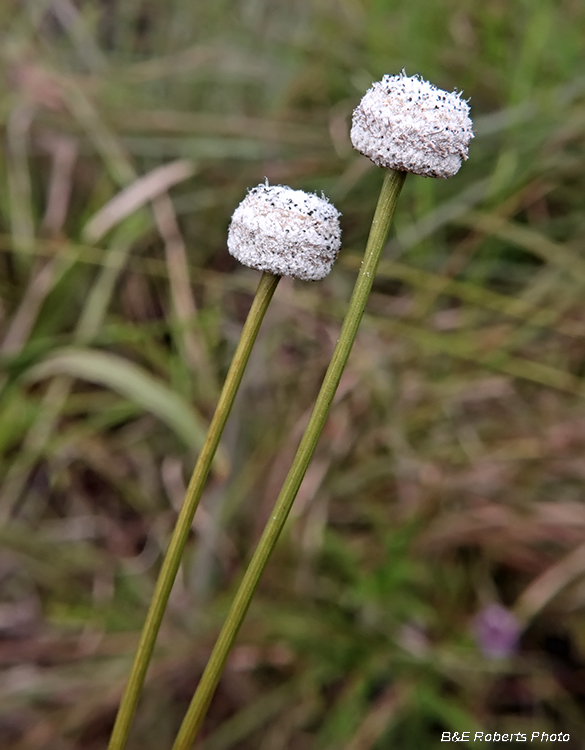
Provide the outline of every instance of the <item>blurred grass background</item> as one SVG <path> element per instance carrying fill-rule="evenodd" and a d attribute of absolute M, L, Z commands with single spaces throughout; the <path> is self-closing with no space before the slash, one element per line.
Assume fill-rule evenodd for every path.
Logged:
<path fill-rule="evenodd" d="M 351 149 L 348 133 L 352 110 L 372 81 L 403 69 L 470 98 L 476 130 L 469 160 L 451 181 L 408 178 L 372 298 L 323 439 L 300 493 L 288 529 L 247 620 L 207 721 L 201 746 L 207 750 L 355 750 L 436 747 L 443 731 L 570 732 L 568 747 L 583 747 L 585 689 L 585 255 L 585 5 L 574 0 L 443 0 L 322 0 L 158 1 L 5 0 L 0 7 L 2 160 L 0 166 L 0 746 L 17 750 L 92 750 L 105 747 L 160 560 L 259 275 L 232 260 L 225 249 L 228 220 L 247 189 L 264 180 L 327 193 L 343 214 L 344 248 L 331 276 L 319 285 L 282 280 L 269 312 L 203 501 L 163 629 L 129 748 L 147 750 L 170 746 L 240 575 L 286 473 L 333 348 L 367 235 L 383 173 Z M 513 611 L 524 632 L 511 659 L 494 659 L 473 624 L 496 602 Z"/>

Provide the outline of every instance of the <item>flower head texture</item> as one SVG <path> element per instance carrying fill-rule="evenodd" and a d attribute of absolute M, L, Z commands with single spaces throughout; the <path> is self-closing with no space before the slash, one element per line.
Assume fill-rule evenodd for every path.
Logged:
<path fill-rule="evenodd" d="M 418 76 L 407 77 L 404 73 L 395 76 L 385 75 L 382 80 L 373 84 L 354 111 L 350 137 L 355 148 L 379 166 L 426 176 L 445 178 L 453 176 L 459 169 L 462 161 L 467 159 L 469 142 L 473 135 L 468 103 L 456 92 L 451 93 L 438 89 Z"/>
<path fill-rule="evenodd" d="M 326 198 L 284 186 L 272 186 L 261 184 L 250 190 L 233 214 L 228 234 L 228 249 L 231 254 L 247 266 L 281 276 L 290 276 L 304 280 L 320 280 L 329 273 L 340 249 L 341 241 L 340 214 Z"/>

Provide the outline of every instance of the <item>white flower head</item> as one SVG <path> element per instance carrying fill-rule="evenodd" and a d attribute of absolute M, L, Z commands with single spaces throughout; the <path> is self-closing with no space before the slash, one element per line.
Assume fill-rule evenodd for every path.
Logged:
<path fill-rule="evenodd" d="M 233 214 L 228 234 L 228 249 L 231 255 L 247 266 L 281 276 L 291 276 L 304 280 L 320 280 L 329 273 L 340 249 L 341 241 L 340 214 L 326 198 L 284 186 L 271 186 L 266 183 L 251 189 Z"/>
<path fill-rule="evenodd" d="M 469 106 L 459 93 L 442 91 L 419 76 L 408 77 L 403 71 L 399 76 L 385 75 L 382 80 L 373 84 L 354 111 L 350 138 L 355 148 L 379 166 L 426 176 L 445 178 L 453 176 L 459 169 L 462 161 L 468 159 L 468 143 L 473 136 L 472 122 L 469 116 Z"/>

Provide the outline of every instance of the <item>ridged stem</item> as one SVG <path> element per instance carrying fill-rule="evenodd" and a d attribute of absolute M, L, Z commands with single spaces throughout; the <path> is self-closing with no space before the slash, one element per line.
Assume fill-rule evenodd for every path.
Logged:
<path fill-rule="evenodd" d="M 107 750 L 121 750 L 125 747 L 157 636 L 178 570 L 194 516 L 226 422 L 230 412 L 253 346 L 266 311 L 281 277 L 264 272 L 261 278 L 229 370 L 203 446 L 192 474 L 186 493 L 159 575 L 137 648 L 128 681 L 121 701 Z"/>
<path fill-rule="evenodd" d="M 359 327 L 390 226 L 396 204 L 407 173 L 387 170 L 372 225 L 363 261 L 342 327 L 340 335 L 309 421 L 294 460 L 257 547 L 235 596 L 232 605 L 176 738 L 172 750 L 190 750 L 198 733 L 222 673 L 231 648 L 245 616 L 267 563 L 285 523 L 320 436 Z"/>

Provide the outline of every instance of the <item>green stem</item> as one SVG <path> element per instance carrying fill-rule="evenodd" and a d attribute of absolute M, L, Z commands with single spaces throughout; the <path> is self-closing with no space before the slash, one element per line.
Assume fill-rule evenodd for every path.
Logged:
<path fill-rule="evenodd" d="M 281 277 L 263 272 L 237 347 L 203 446 L 188 486 L 185 499 L 177 520 L 160 572 L 140 638 L 127 684 L 120 705 L 107 750 L 124 750 L 139 697 L 171 590 L 174 583 L 191 525 L 227 419 L 231 409 L 253 346 L 266 311 Z"/>
<path fill-rule="evenodd" d="M 230 610 L 173 745 L 173 750 L 191 750 L 222 673 L 232 645 L 243 621 L 260 579 L 285 523 L 320 436 L 354 341 L 372 285 L 382 250 L 386 240 L 397 200 L 407 173 L 389 170 L 385 177 L 372 225 L 362 265 L 358 276 L 339 338 L 308 424 L 292 465 L 258 545 L 236 594 Z"/>

